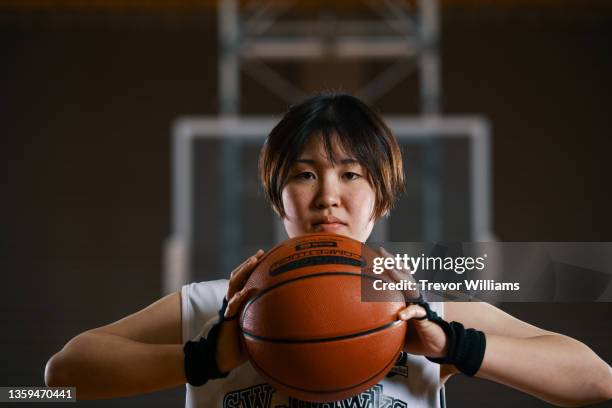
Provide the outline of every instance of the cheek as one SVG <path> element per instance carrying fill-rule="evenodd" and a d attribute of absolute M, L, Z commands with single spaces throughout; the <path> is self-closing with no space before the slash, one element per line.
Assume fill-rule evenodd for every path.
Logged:
<path fill-rule="evenodd" d="M 288 186 L 283 189 L 282 194 L 282 199 L 283 205 L 287 218 L 293 218 L 299 215 L 303 210 L 304 193 L 294 186 Z"/>
<path fill-rule="evenodd" d="M 375 204 L 375 194 L 372 188 L 368 184 L 368 188 L 357 189 L 351 193 L 350 197 L 348 202 L 353 205 L 353 211 L 357 212 L 360 216 L 366 220 L 368 220 L 374 208 Z"/>

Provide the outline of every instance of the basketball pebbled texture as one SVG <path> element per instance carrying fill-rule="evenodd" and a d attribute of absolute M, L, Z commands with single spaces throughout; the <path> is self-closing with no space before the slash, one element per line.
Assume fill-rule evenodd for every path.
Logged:
<path fill-rule="evenodd" d="M 340 235 L 321 233 L 305 235 L 283 242 L 265 254 L 245 286 L 253 295 L 243 308 L 240 319 L 243 344 L 255 369 L 279 391 L 302 400 L 317 402 L 325 402 L 343 399 L 359 393 L 378 383 L 393 366 L 404 343 L 406 324 L 397 318 L 398 311 L 405 306 L 403 297 L 399 293 L 396 301 L 376 302 L 361 302 L 362 279 L 380 279 L 368 270 L 373 257 L 379 256 L 358 241 Z"/>

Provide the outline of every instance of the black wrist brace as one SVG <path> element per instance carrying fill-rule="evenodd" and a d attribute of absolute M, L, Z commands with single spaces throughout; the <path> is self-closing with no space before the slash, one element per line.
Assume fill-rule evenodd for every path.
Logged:
<path fill-rule="evenodd" d="M 206 383 L 209 379 L 226 378 L 230 372 L 224 373 L 220 371 L 216 361 L 218 338 L 221 326 L 225 319 L 224 315 L 228 302 L 224 297 L 222 307 L 219 313 L 219 321 L 213 325 L 209 332 L 207 338 L 203 337 L 198 341 L 187 341 L 183 348 L 184 354 L 184 366 L 187 382 L 194 386 L 200 386 Z"/>
<path fill-rule="evenodd" d="M 435 363 L 442 364 L 452 364 L 461 372 L 469 376 L 474 376 L 478 371 L 483 361 L 486 347 L 486 338 L 484 332 L 473 329 L 465 329 L 461 323 L 457 322 L 448 322 L 439 317 L 435 312 L 431 310 L 427 302 L 421 301 L 417 303 L 426 310 L 427 315 L 419 320 L 427 319 L 435 323 L 441 327 L 447 336 L 448 342 L 448 350 L 446 356 L 441 358 L 433 358 L 427 357 L 427 359 Z"/>

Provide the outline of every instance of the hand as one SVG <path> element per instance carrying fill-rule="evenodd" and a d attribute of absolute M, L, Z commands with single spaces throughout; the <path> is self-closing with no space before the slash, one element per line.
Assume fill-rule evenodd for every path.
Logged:
<path fill-rule="evenodd" d="M 417 304 L 408 304 L 408 306 L 399 311 L 399 318 L 407 322 L 407 332 L 405 344 L 405 350 L 410 353 L 416 355 L 422 355 L 433 358 L 444 357 L 447 352 L 447 337 L 442 328 L 437 324 L 426 319 L 417 320 L 427 315 L 425 309 Z M 391 278 L 396 282 L 403 280 L 415 281 L 410 271 L 392 269 L 386 271 Z M 418 299 L 420 294 L 417 288 L 415 291 L 405 291 L 404 296 L 407 300 L 412 299 Z M 382 247 L 378 250 L 380 255 L 386 257 L 394 257 Z"/>
<path fill-rule="evenodd" d="M 247 301 L 250 296 L 250 291 L 245 290 L 244 286 L 251 274 L 263 256 L 264 251 L 260 249 L 235 269 L 231 273 L 226 297 L 228 300 L 228 305 L 224 315 L 226 319 L 232 319 L 223 321 L 220 329 L 217 347 L 217 364 L 221 372 L 229 372 L 234 368 L 242 364 L 247 360 L 247 356 L 242 346 L 237 316 L 243 304 Z"/>

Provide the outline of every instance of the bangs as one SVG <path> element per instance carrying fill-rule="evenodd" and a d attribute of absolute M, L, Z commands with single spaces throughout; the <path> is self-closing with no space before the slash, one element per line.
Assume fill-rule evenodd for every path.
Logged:
<path fill-rule="evenodd" d="M 292 165 L 296 162 L 308 143 L 315 137 L 321 140 L 327 159 L 334 164 L 339 164 L 338 150 L 359 162 L 368 172 L 369 177 L 379 173 L 375 164 L 382 155 L 389 158 L 389 152 L 377 140 L 381 137 L 376 135 L 377 131 L 375 124 L 371 123 L 366 116 L 355 111 L 354 106 L 350 108 L 336 104 L 327 107 L 298 130 L 294 136 L 287 138 L 293 141 L 287 147 L 287 153 L 281 161 L 280 171 L 282 179 L 286 179 Z M 383 153 L 379 150 L 383 148 Z"/>

